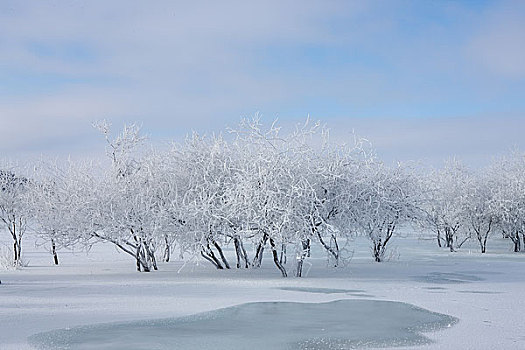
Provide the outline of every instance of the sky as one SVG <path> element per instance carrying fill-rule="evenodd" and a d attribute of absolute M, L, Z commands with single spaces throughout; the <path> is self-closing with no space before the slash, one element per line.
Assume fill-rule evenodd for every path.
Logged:
<path fill-rule="evenodd" d="M 525 150 L 525 1 L 370 1 L 126 1 L 4 1 L 0 3 L 0 157 L 13 159 L 43 156 L 74 156 L 103 155 L 104 141 L 91 124 L 105 118 L 118 130 L 126 123 L 138 122 L 153 143 L 181 139 L 190 132 L 215 133 L 236 125 L 242 117 L 250 117 L 258 113 L 269 123 L 277 117 L 282 124 L 301 122 L 308 116 L 327 124 L 336 143 L 350 140 L 354 132 L 368 139 L 386 161 L 420 160 L 437 165 L 447 158 L 455 157 L 473 166 L 483 166 L 496 156 L 517 148 Z"/>

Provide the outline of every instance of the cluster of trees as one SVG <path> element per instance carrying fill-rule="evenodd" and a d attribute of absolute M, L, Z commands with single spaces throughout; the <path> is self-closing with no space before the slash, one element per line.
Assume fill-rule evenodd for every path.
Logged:
<path fill-rule="evenodd" d="M 438 245 L 448 247 L 452 253 L 470 239 L 476 239 L 479 244 L 481 253 L 486 253 L 488 237 L 495 232 L 499 232 L 512 242 L 514 252 L 520 252 L 525 243 L 525 155 L 518 152 L 513 152 L 508 156 L 495 160 L 488 167 L 477 172 L 473 172 L 456 160 L 448 161 L 443 168 L 429 173 L 424 178 L 422 182 L 424 187 L 422 206 L 424 214 L 418 221 L 425 227 L 435 232 Z"/>
<path fill-rule="evenodd" d="M 515 252 L 521 250 L 520 239 L 524 239 L 525 215 L 521 212 L 525 206 L 525 158 L 518 155 L 503 159 L 481 174 L 474 174 L 457 162 L 451 162 L 442 169 L 422 176 L 405 166 L 387 166 L 378 159 L 365 140 L 356 137 L 349 146 L 330 143 L 327 129 L 309 121 L 286 133 L 275 123 L 266 128 L 256 119 L 242 121 L 227 140 L 219 136 L 203 137 L 193 133 L 183 144 L 175 144 L 166 150 L 152 150 L 136 125 L 128 126 L 116 137 L 111 136 L 109 124 L 102 122 L 96 125 L 107 142 L 107 165 L 80 162 L 59 166 L 40 164 L 24 177 L 10 169 L 0 171 L 0 218 L 13 238 L 14 262 L 20 264 L 23 235 L 27 227 L 50 243 L 55 263 L 58 264 L 57 247 L 90 246 L 97 242 L 109 242 L 132 257 L 139 272 L 157 270 L 157 259 L 169 261 L 175 246 L 182 256 L 207 260 L 218 269 L 261 267 L 265 249 L 282 275 L 302 275 L 304 262 L 309 256 L 312 245 L 317 244 L 325 251 L 332 266 L 342 265 L 347 241 L 357 235 L 369 237 L 373 259 L 378 262 L 384 259 L 388 245 L 398 226 L 417 223 L 435 232 L 438 244 L 457 250 L 469 237 L 476 237 L 485 253 L 488 235 L 498 229 L 514 243 Z M 225 247 L 231 247 L 235 253 L 235 262 L 224 252 Z"/>

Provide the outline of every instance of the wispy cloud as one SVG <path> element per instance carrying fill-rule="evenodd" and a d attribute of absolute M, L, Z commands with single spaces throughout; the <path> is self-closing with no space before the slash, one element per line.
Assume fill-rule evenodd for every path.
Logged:
<path fill-rule="evenodd" d="M 523 6 L 518 3 L 462 2 L 288 1 L 251 2 L 233 1 L 184 3 L 167 1 L 146 2 L 132 1 L 50 1 L 28 2 L 5 1 L 0 4 L 0 129 L 5 137 L 0 137 L 0 153 L 15 156 L 24 150 L 39 152 L 77 152 L 71 144 L 94 145 L 89 127 L 91 121 L 105 117 L 118 125 L 126 121 L 141 121 L 153 138 L 178 137 L 191 129 L 214 131 L 236 123 L 240 116 L 261 112 L 269 119 L 295 120 L 307 115 L 328 120 L 332 128 L 350 130 L 355 122 L 373 135 L 388 134 L 387 125 L 403 125 L 403 120 L 418 120 L 417 134 L 425 134 L 425 128 L 436 128 L 433 119 L 456 125 L 466 118 L 475 124 L 479 117 L 495 122 L 503 115 L 512 115 L 515 126 L 525 119 L 523 56 Z M 429 152 L 444 155 L 451 150 L 437 142 Z M 405 134 L 403 139 L 412 141 L 416 150 L 426 139 Z M 464 139 L 475 140 L 476 135 L 461 127 Z M 399 152 L 408 152 L 401 138 L 397 138 Z"/>

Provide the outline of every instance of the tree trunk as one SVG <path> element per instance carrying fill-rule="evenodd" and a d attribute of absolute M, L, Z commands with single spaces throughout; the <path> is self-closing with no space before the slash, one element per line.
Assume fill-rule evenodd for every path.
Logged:
<path fill-rule="evenodd" d="M 308 238 L 307 240 L 302 242 L 303 246 L 303 249 L 306 249 L 307 257 L 310 257 L 311 255 L 311 240 Z"/>
<path fill-rule="evenodd" d="M 390 223 L 386 226 L 386 233 L 384 241 L 380 238 L 377 240 L 373 240 L 374 257 L 376 262 L 380 262 L 383 260 L 386 249 L 387 244 L 392 237 L 396 226 L 394 222 Z"/>
<path fill-rule="evenodd" d="M 140 255 L 136 258 L 137 271 L 140 272 L 150 272 L 150 268 L 146 262 L 144 260 L 144 256 L 139 256 L 142 254 L 138 254 Z"/>
<path fill-rule="evenodd" d="M 165 246 L 163 258 L 164 262 L 168 262 L 170 261 L 170 257 L 171 251 L 168 236 L 166 235 L 164 235 Z"/>
<path fill-rule="evenodd" d="M 225 269 L 230 269 L 230 266 L 227 260 L 224 255 L 222 250 L 219 244 L 214 240 L 212 240 L 213 244 L 218 252 L 224 265 L 227 268 Z"/>
<path fill-rule="evenodd" d="M 445 233 L 446 245 L 450 250 L 450 252 L 454 252 L 454 245 L 453 241 L 454 237 L 454 231 L 453 229 L 449 227 L 445 227 Z"/>
<path fill-rule="evenodd" d="M 244 268 L 248 268 L 249 264 L 247 254 L 242 242 L 238 236 L 234 237 L 234 244 L 236 253 L 237 263 L 237 268 L 241 268 L 242 265 L 244 265 Z"/>
<path fill-rule="evenodd" d="M 514 252 L 519 252 L 521 249 L 521 242 L 519 232 L 520 231 L 516 231 L 513 236 L 512 234 L 510 237 L 514 244 Z"/>
<path fill-rule="evenodd" d="M 283 243 L 281 246 L 280 261 L 281 264 L 286 264 L 287 262 L 287 248 L 286 244 Z"/>
<path fill-rule="evenodd" d="M 205 253 L 203 252 L 205 251 L 201 251 L 201 256 L 211 263 L 213 265 L 218 269 L 223 269 L 219 262 L 213 259 Z"/>
<path fill-rule="evenodd" d="M 14 257 L 14 263 L 17 267 L 18 266 L 20 258 L 19 250 L 19 246 L 18 241 L 15 240 L 13 245 Z"/>
<path fill-rule="evenodd" d="M 241 266 L 242 253 L 241 253 L 239 241 L 237 237 L 234 237 L 233 242 L 234 240 L 234 244 L 236 255 L 236 266 L 238 269 L 242 267 Z"/>
<path fill-rule="evenodd" d="M 52 252 L 54 263 L 55 265 L 59 265 L 59 262 L 56 250 L 56 247 L 54 239 L 51 239 Z"/>
<path fill-rule="evenodd" d="M 340 253 L 339 246 L 337 240 L 337 238 L 335 234 L 332 234 L 331 237 L 330 242 L 330 246 L 335 253 L 336 251 L 336 254 L 334 256 L 334 267 L 338 267 L 339 265 L 339 259 Z"/>
<path fill-rule="evenodd" d="M 140 259 L 138 255 L 138 251 L 137 250 L 136 259 L 136 267 L 138 272 L 141 272 L 141 264 Z"/>
<path fill-rule="evenodd" d="M 22 230 L 21 232 L 22 222 L 17 228 L 16 220 L 14 216 L 8 228 L 10 232 L 13 239 L 13 254 L 14 260 L 13 262 L 15 266 L 20 266 L 22 262 L 21 261 L 22 239 Z"/>
<path fill-rule="evenodd" d="M 145 251 L 147 255 L 147 260 L 149 265 L 150 262 L 152 266 L 155 271 L 158 270 L 156 259 L 154 252 L 152 249 L 150 249 L 148 244 L 144 243 L 145 247 Z"/>
<path fill-rule="evenodd" d="M 480 243 L 481 253 L 485 253 L 486 251 L 487 240 L 490 233 L 493 221 L 491 218 L 488 223 L 487 229 L 482 233 L 482 227 L 480 224 L 479 227 L 474 226 L 474 229 L 476 233 L 479 243 Z"/>
<path fill-rule="evenodd" d="M 133 241 L 127 241 L 123 243 L 111 238 L 103 236 L 96 232 L 91 233 L 92 236 L 107 242 L 113 243 L 115 245 L 124 252 L 128 254 L 134 258 L 136 263 L 136 268 L 140 273 L 143 269 L 145 273 L 146 272 L 150 272 L 150 268 L 146 262 L 146 258 L 143 252 L 141 241 L 137 236 L 133 235 Z M 130 247 L 128 249 L 126 245 Z M 133 233 L 133 230 L 130 231 Z"/>
<path fill-rule="evenodd" d="M 245 268 L 249 268 L 250 266 L 250 264 L 246 250 L 244 247 L 242 240 L 239 240 L 242 254 L 243 258 L 245 262 Z"/>
<path fill-rule="evenodd" d="M 471 238 L 468 236 L 466 237 L 465 237 L 463 241 L 460 242 L 462 243 L 456 244 L 456 248 L 459 249 L 460 249 L 465 242 Z"/>
<path fill-rule="evenodd" d="M 137 270 L 139 272 L 150 272 L 150 267 L 148 263 L 146 254 L 147 254 L 144 250 L 142 243 L 138 243 L 140 244 L 137 244 L 136 252 Z"/>
<path fill-rule="evenodd" d="M 262 238 L 257 247 L 255 256 L 254 257 L 252 265 L 254 268 L 258 268 L 261 266 L 263 257 L 264 247 L 265 246 L 268 239 L 268 236 L 265 232 Z"/>
<path fill-rule="evenodd" d="M 333 256 L 335 262 L 334 263 L 334 267 L 337 267 L 339 264 L 339 249 L 335 235 L 331 235 L 331 244 L 327 245 L 324 241 L 320 233 L 315 228 L 312 230 L 317 231 L 317 236 L 319 240 L 319 241 L 325 250 Z M 332 242 L 334 243 L 332 246 Z"/>
<path fill-rule="evenodd" d="M 481 234 L 480 236 L 479 232 L 477 236 L 480 247 L 481 254 L 486 252 L 486 237 L 484 238 Z"/>
<path fill-rule="evenodd" d="M 303 240 L 301 243 L 301 250 L 297 256 L 296 277 L 302 277 L 302 271 L 304 263 L 305 258 L 309 256 L 308 252 L 310 245 L 310 240 Z"/>
<path fill-rule="evenodd" d="M 213 251 L 209 245 L 209 243 L 207 243 L 205 247 L 204 246 L 202 251 L 201 249 L 201 256 L 202 256 L 207 260 L 211 262 L 217 269 L 223 269 L 222 265 L 215 255 Z"/>
<path fill-rule="evenodd" d="M 148 251 L 147 246 L 142 237 L 136 235 L 133 227 L 129 228 L 129 229 L 134 241 L 135 252 L 135 256 L 137 267 L 137 272 L 150 272 L 151 267 L 150 266 L 150 255 Z M 142 231 L 141 227 L 139 230 Z"/>
<path fill-rule="evenodd" d="M 519 252 L 521 249 L 521 240 L 519 235 L 519 231 L 517 231 L 512 234 L 508 234 L 506 238 L 510 238 L 514 245 L 514 252 Z"/>
<path fill-rule="evenodd" d="M 15 264 L 17 266 L 21 266 L 22 264 L 22 257 L 21 253 L 22 249 L 22 240 L 20 234 L 19 235 L 15 245 L 16 247 L 15 257 L 16 255 Z"/>
<path fill-rule="evenodd" d="M 274 240 L 270 238 L 270 243 L 272 251 L 273 257 L 274 262 L 277 267 L 280 271 L 282 275 L 282 277 L 287 277 L 287 273 L 285 268 L 284 267 L 279 261 L 278 253 L 276 249 Z"/>
<path fill-rule="evenodd" d="M 373 252 L 375 260 L 375 262 L 381 262 L 382 260 L 382 253 L 381 255 L 382 248 L 382 244 L 380 239 L 378 242 L 373 242 L 373 247 L 374 251 Z"/>
<path fill-rule="evenodd" d="M 304 258 L 301 253 L 300 257 L 299 255 L 297 259 L 296 277 L 302 277 L 302 272 L 304 260 Z"/>

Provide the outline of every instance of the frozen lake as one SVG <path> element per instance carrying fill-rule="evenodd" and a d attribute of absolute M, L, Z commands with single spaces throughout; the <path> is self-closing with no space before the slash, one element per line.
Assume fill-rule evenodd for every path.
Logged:
<path fill-rule="evenodd" d="M 369 300 L 340 300 L 326 303 L 265 302 L 250 303 L 185 317 L 148 321 L 116 323 L 57 330 L 32 336 L 29 341 L 39 349 L 77 349 L 82 350 L 109 349 L 212 349 L 221 350 L 249 348 L 253 350 L 278 349 L 343 349 L 370 347 L 421 345 L 429 343 L 429 339 L 423 336 L 420 332 L 433 331 L 452 326 L 457 320 L 453 317 L 428 311 L 406 303 Z"/>

